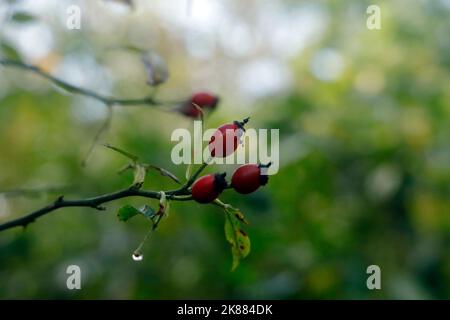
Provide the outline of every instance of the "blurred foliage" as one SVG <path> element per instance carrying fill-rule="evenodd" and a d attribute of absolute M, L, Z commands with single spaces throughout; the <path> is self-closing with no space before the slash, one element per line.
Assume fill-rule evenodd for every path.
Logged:
<path fill-rule="evenodd" d="M 270 31 L 258 29 L 257 15 L 269 3 L 255 0 L 244 3 L 229 0 L 225 5 L 232 14 L 232 23 L 248 24 L 254 38 L 263 33 L 271 40 L 294 10 L 313 10 L 321 31 L 297 49 L 287 40 L 277 47 L 293 50 L 279 55 L 266 48 L 238 57 L 229 54 L 219 42 L 207 58 L 194 54 L 207 52 L 209 40 L 183 26 L 168 24 L 153 6 L 137 1 L 133 10 L 121 7 L 115 15 L 110 1 L 81 1 L 84 17 L 82 31 L 66 31 L 64 20 L 65 8 L 72 1 L 63 1 L 47 14 L 27 8 L 32 1 L 0 2 L 0 12 L 16 18 L 0 22 L 0 42 L 2 55 L 14 55 L 89 88 L 122 97 L 143 96 L 153 89 L 146 86 L 146 73 L 137 54 L 114 48 L 146 44 L 144 49 L 153 49 L 167 60 L 171 78 L 155 92 L 157 97 L 175 100 L 188 96 L 193 90 L 206 89 L 222 94 L 219 109 L 207 120 L 209 128 L 250 114 L 254 128 L 280 128 L 280 169 L 267 186 L 247 197 L 227 191 L 221 200 L 241 209 L 252 224 L 246 228 L 252 241 L 252 252 L 234 272 L 230 272 L 231 259 L 224 233 L 225 216 L 219 208 L 191 203 L 171 203 L 171 211 L 144 249 L 144 260 L 137 264 L 130 256 L 150 226 L 142 216 L 125 223 L 117 220 L 117 210 L 124 205 L 156 205 L 155 201 L 134 198 L 109 203 L 106 211 L 70 208 L 53 213 L 22 230 L 11 230 L 0 233 L 0 298 L 121 298 L 132 299 L 183 298 L 341 298 L 364 299 L 450 298 L 450 38 L 450 7 L 448 1 L 379 1 L 382 11 L 382 30 L 370 31 L 365 27 L 366 7 L 374 1 L 273 1 L 282 12 L 281 20 L 269 20 Z M 121 156 L 97 146 L 86 168 L 80 165 L 93 138 L 107 113 L 104 106 L 88 99 L 65 94 L 37 76 L 0 67 L 0 190 L 67 186 L 66 197 L 87 197 L 117 190 L 132 183 L 132 173 L 115 174 L 125 162 Z M 143 162 L 157 164 L 184 178 L 186 167 L 173 165 L 170 160 L 172 129 L 192 126 L 188 119 L 148 107 L 115 107 L 111 128 L 101 139 L 140 156 Z M 274 59 L 288 68 L 290 82 L 262 96 L 249 94 L 244 87 L 258 81 L 256 75 L 240 81 L 239 71 L 262 57 Z M 24 28 L 20 25 L 44 24 L 53 36 L 53 50 L 37 57 L 11 41 L 14 30 Z M 33 197 L 0 195 L 0 222 L 7 221 L 51 202 L 58 194 L 44 194 Z M 82 291 L 67 291 L 65 269 L 72 263 L 82 268 Z M 382 267 L 382 291 L 366 289 L 366 267 L 374 263 Z M 151 171 L 143 187 L 157 190 L 174 188 L 174 182 Z M 204 2 L 193 1 L 193 15 Z M 234 166 L 219 167 L 231 173 Z M 61 71 L 57 65 L 70 66 Z M 297 33 L 294 26 L 288 35 Z"/>

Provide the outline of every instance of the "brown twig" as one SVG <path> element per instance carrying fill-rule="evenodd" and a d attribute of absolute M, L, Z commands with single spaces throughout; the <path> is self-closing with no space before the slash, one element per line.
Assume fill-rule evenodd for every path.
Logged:
<path fill-rule="evenodd" d="M 160 199 L 161 193 L 157 191 L 148 191 L 136 189 L 131 187 L 126 189 L 90 198 L 77 200 L 65 200 L 63 196 L 58 197 L 54 202 L 46 206 L 20 218 L 1 224 L 0 225 L 0 231 L 2 231 L 20 226 L 25 227 L 40 217 L 61 208 L 70 207 L 86 207 L 101 210 L 106 210 L 101 204 L 124 198 L 137 196 L 138 197 L 142 197 L 156 199 Z M 180 188 L 180 189 L 165 192 L 167 199 L 177 201 L 187 201 L 192 200 L 192 197 L 186 192 Z"/>

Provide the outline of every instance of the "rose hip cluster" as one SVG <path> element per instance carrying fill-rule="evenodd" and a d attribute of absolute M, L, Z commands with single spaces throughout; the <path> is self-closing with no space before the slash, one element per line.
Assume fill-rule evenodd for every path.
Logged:
<path fill-rule="evenodd" d="M 237 192 L 243 194 L 248 194 L 254 192 L 261 186 L 267 184 L 268 180 L 268 174 L 263 174 L 262 169 L 270 167 L 270 163 L 265 165 L 259 164 L 246 164 L 239 167 L 233 174 L 230 186 L 225 179 L 226 173 L 208 174 L 197 179 L 192 186 L 192 198 L 199 203 L 209 203 L 215 200 L 226 188 L 231 187 Z M 234 121 L 233 123 L 225 124 L 219 127 L 212 136 L 208 146 L 212 157 L 225 157 L 230 155 L 236 150 L 240 143 L 240 139 L 245 131 L 244 126 L 250 119 L 247 118 L 242 121 Z"/>

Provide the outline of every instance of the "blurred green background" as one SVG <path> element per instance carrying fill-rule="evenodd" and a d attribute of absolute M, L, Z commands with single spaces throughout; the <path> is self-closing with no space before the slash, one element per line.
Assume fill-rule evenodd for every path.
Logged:
<path fill-rule="evenodd" d="M 117 221 L 116 212 L 123 204 L 155 205 L 155 201 L 139 198 L 125 199 L 107 204 L 107 211 L 71 208 L 52 213 L 26 227 L 0 232 L 0 298 L 127 299 L 188 298 L 229 298 L 450 299 L 450 2 L 446 0 L 345 1 L 181 0 L 136 1 L 134 8 L 112 1 L 0 0 L 0 53 L 34 64 L 71 83 L 103 93 L 121 97 L 139 97 L 155 91 L 146 85 L 146 73 L 137 54 L 120 48 L 128 45 L 155 51 L 167 61 L 171 79 L 154 92 L 159 99 L 179 100 L 200 89 L 219 93 L 222 99 L 218 109 L 208 119 L 208 128 L 250 115 L 252 128 L 280 128 L 280 170 L 262 190 L 244 197 L 227 190 L 221 199 L 243 210 L 252 225 L 246 229 L 252 241 L 252 251 L 235 272 L 230 272 L 231 254 L 223 232 L 224 215 L 218 207 L 173 201 L 170 213 L 144 248 L 144 261 L 136 263 L 130 257 L 150 226 L 142 216 L 125 223 Z M 120 156 L 98 145 L 85 168 L 80 165 L 94 136 L 108 114 L 105 106 L 91 99 L 69 94 L 30 73 L 0 67 L 0 191 L 67 187 L 67 198 L 83 198 L 117 190 L 131 184 L 131 174 L 119 175 L 115 171 L 127 162 Z M 100 139 L 125 149 L 184 177 L 185 167 L 172 165 L 170 134 L 176 128 L 192 128 L 191 120 L 149 107 L 115 107 L 110 129 Z M 0 196 L 0 222 L 8 221 L 51 202 L 59 193 L 22 194 L 3 192 Z M 66 289 L 66 267 L 74 263 L 82 268 L 82 291 Z M 368 290 L 366 268 L 373 263 L 381 267 L 382 290 Z M 366 9 L 371 3 L 381 6 L 381 30 L 368 30 Z M 82 8 L 81 31 L 66 28 L 67 9 L 72 4 Z M 158 190 L 175 188 L 171 181 L 152 172 L 144 188 Z M 214 166 L 207 170 L 232 172 L 235 166 Z"/>

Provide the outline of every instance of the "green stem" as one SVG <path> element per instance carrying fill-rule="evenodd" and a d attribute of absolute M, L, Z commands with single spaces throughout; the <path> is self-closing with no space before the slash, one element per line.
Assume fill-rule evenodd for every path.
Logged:
<path fill-rule="evenodd" d="M 195 181 L 200 174 L 208 165 L 208 161 L 203 163 L 202 164 L 194 173 L 189 179 L 186 183 L 180 190 L 186 191 Z"/>

